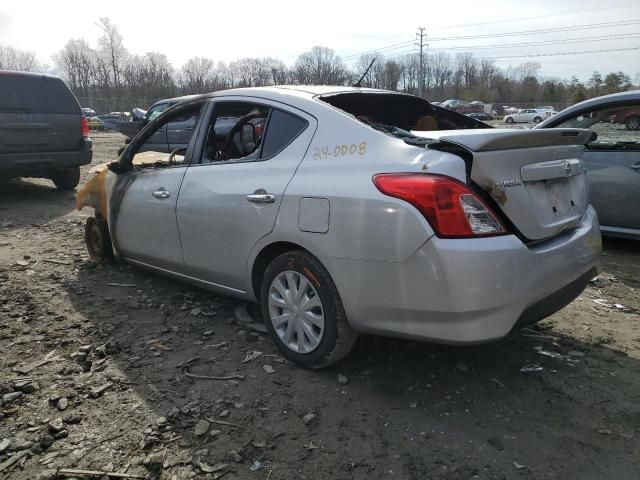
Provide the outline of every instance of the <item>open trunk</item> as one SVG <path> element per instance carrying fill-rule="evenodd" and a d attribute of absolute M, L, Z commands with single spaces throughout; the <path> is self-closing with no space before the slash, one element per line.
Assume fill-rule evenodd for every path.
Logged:
<path fill-rule="evenodd" d="M 433 132 L 412 132 L 417 135 L 460 146 L 469 151 L 472 156 L 470 179 L 491 196 L 503 213 L 526 239 L 533 240 L 546 239 L 577 227 L 588 206 L 588 194 L 586 172 L 581 159 L 584 145 L 592 134 L 587 130 L 571 129 L 523 130 L 490 130 L 443 131 Z"/>

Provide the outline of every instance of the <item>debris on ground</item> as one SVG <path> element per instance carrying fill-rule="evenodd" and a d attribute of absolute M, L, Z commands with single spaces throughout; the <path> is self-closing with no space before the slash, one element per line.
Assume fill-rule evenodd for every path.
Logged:
<path fill-rule="evenodd" d="M 472 347 L 444 346 L 361 335 L 353 352 L 334 368 L 309 371 L 284 361 L 264 329 L 260 310 L 251 304 L 198 288 L 122 262 L 96 263 L 89 259 L 84 242 L 84 223 L 93 210 L 75 211 L 75 195 L 58 193 L 47 179 L 5 181 L 0 192 L 0 432 L 0 480 L 55 480 L 56 471 L 88 471 L 94 474 L 60 473 L 58 479 L 144 478 L 148 480 L 342 478 L 364 480 L 393 476 L 399 478 L 582 478 L 587 457 L 590 477 L 636 480 L 640 465 L 634 442 L 637 433 L 633 419 L 640 418 L 640 294 L 640 253 L 635 242 L 605 239 L 601 279 L 593 281 L 580 296 L 560 312 L 501 341 Z M 100 164 L 115 158 L 124 141 L 120 134 L 98 133 L 94 138 L 94 160 Z M 559 463 L 551 447 L 560 445 L 566 454 Z M 91 165 L 81 167 L 82 181 L 88 178 Z M 237 308 L 242 305 L 248 317 L 237 319 Z"/>

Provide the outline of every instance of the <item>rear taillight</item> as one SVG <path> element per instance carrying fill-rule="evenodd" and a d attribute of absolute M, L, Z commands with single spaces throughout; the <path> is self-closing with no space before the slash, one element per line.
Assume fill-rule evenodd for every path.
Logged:
<path fill-rule="evenodd" d="M 89 138 L 90 134 L 89 126 L 87 118 L 83 115 L 81 118 L 81 132 L 83 137 L 85 138 Z"/>
<path fill-rule="evenodd" d="M 430 174 L 422 174 L 402 173 L 400 174 L 378 174 L 373 177 L 373 181 L 376 186 L 383 194 L 404 200 L 412 205 L 421 212 L 434 230 L 437 236 L 444 238 L 464 238 L 503 235 L 508 233 L 505 228 L 487 204 L 466 185 L 449 177 Z"/>

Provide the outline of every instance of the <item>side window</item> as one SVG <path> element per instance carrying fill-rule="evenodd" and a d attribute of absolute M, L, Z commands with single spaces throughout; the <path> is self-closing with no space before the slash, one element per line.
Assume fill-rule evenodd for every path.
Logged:
<path fill-rule="evenodd" d="M 307 127 L 308 122 L 298 117 L 283 111 L 274 109 L 269 120 L 263 146 L 262 153 L 262 158 L 268 158 L 276 154 L 286 147 L 290 143 Z"/>
<path fill-rule="evenodd" d="M 636 105 L 599 109 L 581 113 L 556 125 L 557 128 L 580 128 L 589 129 L 598 136 L 588 143 L 587 147 L 592 150 L 625 150 L 640 151 L 640 104 Z"/>
<path fill-rule="evenodd" d="M 152 130 L 146 133 L 142 143 L 132 151 L 130 157 L 135 167 L 163 167 L 180 165 L 184 163 L 187 149 L 190 143 L 194 138 L 195 128 L 181 129 L 178 136 L 166 127 L 177 121 L 187 119 L 193 119 L 194 126 L 204 110 L 204 101 L 196 104 L 186 105 L 171 114 Z"/>
<path fill-rule="evenodd" d="M 263 136 L 271 108 L 267 106 L 249 102 L 234 102 L 218 101 L 215 106 L 213 115 L 207 129 L 206 143 L 203 154 L 202 163 L 220 162 L 241 159 L 247 160 L 260 158 Z"/>
<path fill-rule="evenodd" d="M 146 116 L 147 120 L 150 121 L 154 120 L 156 118 L 169 107 L 169 103 L 162 103 L 164 104 L 159 104 L 154 106 L 147 111 Z"/>

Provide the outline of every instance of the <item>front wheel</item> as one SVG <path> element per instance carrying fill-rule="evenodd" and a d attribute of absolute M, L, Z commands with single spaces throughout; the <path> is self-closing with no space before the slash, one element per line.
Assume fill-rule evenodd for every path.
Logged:
<path fill-rule="evenodd" d="M 87 219 L 85 227 L 85 240 L 90 257 L 96 262 L 111 261 L 114 257 L 110 235 L 106 221 L 101 216 L 96 217 L 91 217 Z"/>
<path fill-rule="evenodd" d="M 540 117 L 535 117 L 533 121 L 535 122 L 533 123 L 537 123 L 536 124 L 541 122 L 542 120 L 542 118 Z"/>
<path fill-rule="evenodd" d="M 506 123 L 510 124 L 514 122 L 513 118 L 511 117 L 507 117 L 506 119 Z"/>
<path fill-rule="evenodd" d="M 640 129 L 640 117 L 630 117 L 625 123 L 626 128 L 629 130 L 636 130 Z"/>
<path fill-rule="evenodd" d="M 59 190 L 72 190 L 78 185 L 80 178 L 80 171 L 79 167 L 68 168 L 60 169 L 54 172 L 51 178 L 55 185 Z"/>
<path fill-rule="evenodd" d="M 289 360 L 302 367 L 314 369 L 323 368 L 344 358 L 351 350 L 357 338 L 357 334 L 348 323 L 340 296 L 334 283 L 324 266 L 313 256 L 302 250 L 295 250 L 281 255 L 274 259 L 268 267 L 262 281 L 260 298 L 262 314 L 268 329 L 281 353 Z"/>

